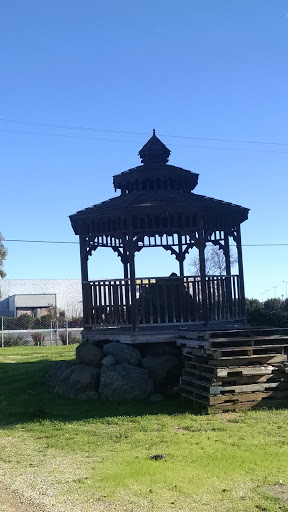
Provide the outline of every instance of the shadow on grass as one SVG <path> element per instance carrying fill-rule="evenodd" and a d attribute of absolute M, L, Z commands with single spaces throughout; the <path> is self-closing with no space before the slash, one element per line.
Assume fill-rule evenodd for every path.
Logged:
<path fill-rule="evenodd" d="M 51 392 L 46 383 L 46 376 L 53 362 L 46 360 L 32 362 L 0 363 L 0 426 L 6 426 L 20 424 L 45 419 L 55 421 L 64 421 L 68 422 L 92 419 L 122 416 L 135 416 L 165 414 L 171 415 L 187 413 L 202 414 L 203 411 L 195 409 L 191 401 L 183 400 L 179 397 L 155 403 L 149 401 L 129 402 L 116 402 L 84 401 L 64 398 Z"/>

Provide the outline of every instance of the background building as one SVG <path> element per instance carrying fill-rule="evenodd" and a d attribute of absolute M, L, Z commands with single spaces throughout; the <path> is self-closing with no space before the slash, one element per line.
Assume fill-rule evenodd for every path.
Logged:
<path fill-rule="evenodd" d="M 2 296 L 0 302 L 0 316 L 18 316 L 24 313 L 33 314 L 33 316 L 39 316 L 47 313 L 47 307 L 56 305 L 59 308 L 65 311 L 68 317 L 78 316 L 82 315 L 82 300 L 81 281 L 77 279 L 65 279 L 61 280 L 51 279 L 5 279 L 0 282 Z"/>

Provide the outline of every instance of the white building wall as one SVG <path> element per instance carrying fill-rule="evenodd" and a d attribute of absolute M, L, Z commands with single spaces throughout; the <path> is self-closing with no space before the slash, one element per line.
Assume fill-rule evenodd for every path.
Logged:
<path fill-rule="evenodd" d="M 77 279 L 65 279 L 61 280 L 53 279 L 5 279 L 0 281 L 0 287 L 2 295 L 0 302 L 0 311 L 6 309 L 7 300 L 9 296 L 20 294 L 56 294 L 57 307 L 64 310 L 70 318 L 72 316 L 77 316 L 82 314 L 82 297 L 81 280 Z M 1 302 L 3 302 L 3 306 L 1 308 Z"/>

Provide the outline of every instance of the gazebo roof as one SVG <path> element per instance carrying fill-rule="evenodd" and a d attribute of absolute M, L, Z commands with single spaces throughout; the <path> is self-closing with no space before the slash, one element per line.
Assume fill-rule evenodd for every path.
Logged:
<path fill-rule="evenodd" d="M 159 210 L 159 213 L 180 214 L 185 214 L 192 211 L 213 217 L 216 215 L 237 217 L 239 223 L 243 223 L 248 217 L 249 209 L 243 207 L 232 203 L 192 193 L 185 193 L 178 191 L 149 191 L 145 192 L 141 191 L 115 197 L 108 200 L 79 211 L 69 217 L 71 221 L 75 234 L 78 234 L 78 220 L 85 219 L 97 220 L 112 215 L 124 214 L 129 215 L 152 212 L 152 210 Z"/>
<path fill-rule="evenodd" d="M 171 178 L 175 180 L 181 180 L 182 182 L 187 184 L 187 190 L 191 191 L 197 186 L 198 182 L 199 174 L 180 167 L 168 164 L 155 164 L 153 167 L 149 165 L 140 165 L 122 172 L 113 176 L 113 183 L 115 190 L 120 189 L 125 183 L 143 179 L 152 177 L 155 179 Z"/>
<path fill-rule="evenodd" d="M 167 164 L 170 151 L 156 136 L 153 129 L 153 135 L 139 152 L 143 165 L 135 167 L 114 176 L 113 180 L 114 188 L 121 190 L 121 195 L 79 211 L 69 217 L 75 233 L 79 234 L 81 230 L 81 221 L 101 223 L 105 218 L 108 223 L 112 217 L 120 217 L 125 220 L 136 216 L 143 219 L 152 214 L 156 217 L 177 215 L 179 217 L 195 215 L 208 225 L 215 225 L 215 218 L 219 219 L 217 229 L 224 229 L 223 225 L 239 224 L 246 220 L 248 216 L 249 209 L 224 201 L 191 192 L 196 186 L 198 182 L 198 174 L 182 168 Z"/>

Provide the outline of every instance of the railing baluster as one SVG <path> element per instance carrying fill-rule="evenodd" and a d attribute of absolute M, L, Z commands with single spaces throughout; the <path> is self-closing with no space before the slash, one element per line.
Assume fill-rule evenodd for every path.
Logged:
<path fill-rule="evenodd" d="M 112 325 L 116 323 L 117 323 L 116 316 L 115 308 L 114 299 L 112 292 L 111 280 L 110 282 L 109 280 L 107 286 L 106 284 L 107 300 L 108 298 L 106 307 L 108 316 L 108 323 Z"/>
<path fill-rule="evenodd" d="M 189 278 L 185 277 L 184 276 L 185 294 L 185 314 L 184 321 L 189 322 L 191 321 L 191 306 L 193 302 L 193 298 L 191 292 L 190 286 L 190 282 Z"/>
<path fill-rule="evenodd" d="M 172 314 L 172 322 L 174 323 L 176 322 L 175 305 L 175 295 L 174 284 L 172 281 L 172 285 L 170 285 L 171 292 L 171 296 Z"/>
<path fill-rule="evenodd" d="M 216 281 L 217 299 L 217 320 L 220 320 L 221 318 L 221 301 L 220 286 L 219 279 L 218 277 Z"/>
<path fill-rule="evenodd" d="M 115 281 L 115 285 L 117 290 L 118 303 L 119 313 L 119 324 L 123 324 L 124 322 L 124 313 L 123 294 L 123 282 L 121 281 Z"/>
<path fill-rule="evenodd" d="M 153 321 L 153 304 L 152 297 L 153 289 L 152 291 L 151 281 L 149 277 L 148 282 L 148 288 L 149 306 L 149 323 L 151 324 L 155 323 Z"/>
<path fill-rule="evenodd" d="M 159 291 L 160 283 L 157 283 L 157 281 L 155 282 L 156 298 L 157 316 L 157 322 L 160 323 L 161 323 L 160 308 L 160 300 Z"/>
<path fill-rule="evenodd" d="M 96 287 L 96 283 L 94 282 L 93 281 L 91 289 L 92 295 L 92 316 L 91 314 L 92 324 L 98 325 L 97 324 L 97 304 Z"/>
<path fill-rule="evenodd" d="M 167 285 L 165 281 L 163 285 L 164 301 L 164 307 L 165 323 L 167 324 L 169 322 L 168 309 L 167 291 Z"/>
<path fill-rule="evenodd" d="M 206 281 L 207 290 L 208 306 L 208 310 L 209 320 L 211 320 L 213 319 L 212 306 L 212 302 L 211 285 L 211 279 L 208 275 Z"/>

